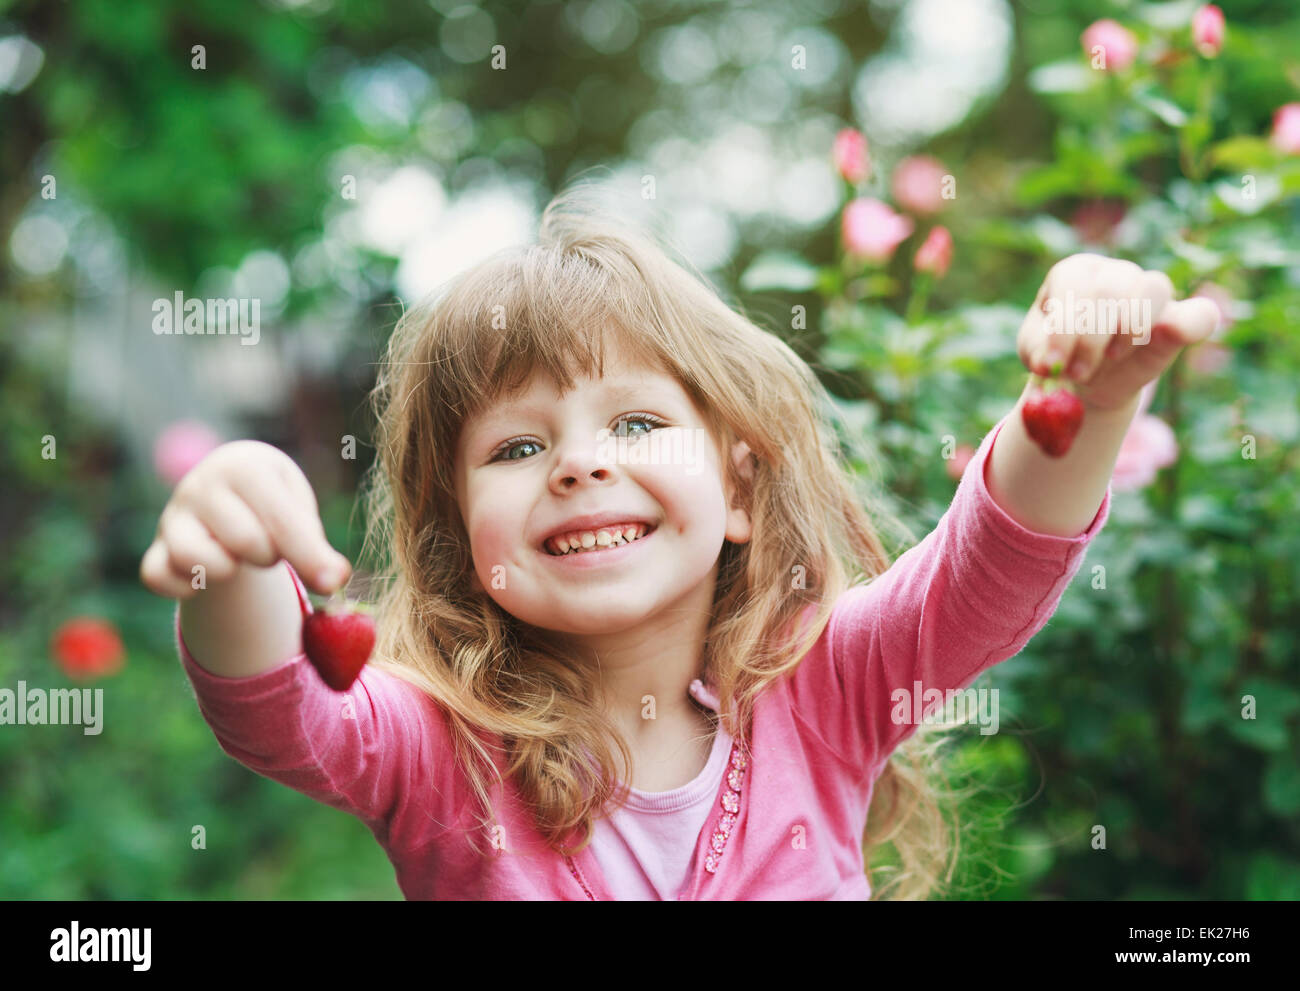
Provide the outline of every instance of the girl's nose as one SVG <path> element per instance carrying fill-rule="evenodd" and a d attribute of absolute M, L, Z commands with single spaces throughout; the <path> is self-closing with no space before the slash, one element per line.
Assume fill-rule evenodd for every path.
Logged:
<path fill-rule="evenodd" d="M 588 442 L 577 441 L 567 444 L 551 475 L 551 487 L 569 488 L 580 482 L 585 483 L 604 482 L 609 480 L 612 474 L 613 463 L 602 455 L 601 445 L 593 439 Z"/>

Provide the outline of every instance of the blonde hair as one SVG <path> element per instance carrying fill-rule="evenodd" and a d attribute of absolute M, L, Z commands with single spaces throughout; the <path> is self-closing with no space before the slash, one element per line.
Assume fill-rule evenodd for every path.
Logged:
<path fill-rule="evenodd" d="M 581 186 L 573 186 L 547 205 L 536 243 L 501 251 L 443 285 L 437 293 L 403 315 L 391 335 L 374 391 L 377 456 L 368 480 L 365 553 L 377 559 L 375 664 L 419 687 L 440 704 L 487 829 L 492 815 L 489 787 L 503 778 L 490 750 L 501 754 L 548 847 L 569 856 L 590 842 L 595 818 L 624 799 L 609 740 L 630 768 L 629 748 L 593 700 L 592 687 L 568 659 L 561 638 L 518 621 L 471 583 L 471 547 L 455 500 L 454 455 L 465 418 L 543 372 L 567 392 L 578 368 L 603 375 L 606 340 L 615 336 L 630 359 L 672 374 L 701 411 L 754 528 L 746 544 L 723 543 L 701 677 L 716 687 L 726 728 L 745 750 L 754 707 L 764 688 L 793 670 L 821 634 L 840 593 L 885 571 L 891 562 L 863 505 L 902 530 L 896 518 L 855 489 L 827 417 L 833 405 L 811 369 L 785 342 L 727 306 L 702 276 L 673 262 L 649 234 L 606 218 Z M 862 843 L 865 859 L 892 841 L 894 877 L 873 894 L 924 899 L 951 878 L 941 784 L 926 777 L 938 770 L 936 729 L 923 726 L 884 762 Z M 738 439 L 749 445 L 752 477 L 747 480 L 725 454 Z M 795 630 L 795 622 L 810 605 L 812 619 Z M 795 565 L 802 566 L 802 583 L 790 581 Z"/>

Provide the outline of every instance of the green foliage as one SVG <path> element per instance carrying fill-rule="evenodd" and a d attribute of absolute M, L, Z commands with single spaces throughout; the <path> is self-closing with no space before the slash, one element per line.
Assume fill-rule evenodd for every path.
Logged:
<path fill-rule="evenodd" d="M 1300 368 L 1300 160 L 1267 141 L 1272 111 L 1300 93 L 1296 13 L 1261 6 L 1229 15 L 1228 44 L 1215 61 L 1195 56 L 1183 28 L 1133 21 L 1145 49 L 1133 67 L 1114 76 L 1090 70 L 1078 41 L 1096 6 L 1075 0 L 1047 0 L 1015 11 L 1020 42 L 1008 90 L 929 149 L 952 165 L 961 193 L 939 216 L 956 243 L 952 269 L 939 281 L 916 279 L 910 263 L 934 221 L 924 220 L 888 263 L 868 266 L 837 254 L 835 223 L 797 248 L 748 242 L 738 288 L 758 300 L 805 304 L 808 333 L 854 442 L 874 459 L 859 468 L 918 535 L 930 530 L 953 497 L 944 439 L 974 446 L 1014 403 L 1026 373 L 1015 352 L 1016 331 L 1050 264 L 1075 251 L 1100 251 L 1168 272 L 1181 296 L 1213 282 L 1236 301 L 1222 369 L 1198 372 L 1187 354 L 1164 376 L 1151 411 L 1174 429 L 1179 458 L 1145 489 L 1115 493 L 1110 518 L 1047 628 L 986 678 L 1003 693 L 1001 734 L 961 740 L 952 757 L 954 784 L 967 788 L 956 898 L 1300 898 L 1300 550 L 1296 383 Z M 0 228 L 6 246 L 28 189 L 45 169 L 114 223 L 134 263 L 181 286 L 268 246 L 286 257 L 319 237 L 339 188 L 331 157 L 349 147 L 393 160 L 428 159 L 449 177 L 467 159 L 507 161 L 512 139 L 526 134 L 543 157 L 524 166 L 542 191 L 556 189 L 575 164 L 630 156 L 628 126 L 677 92 L 656 92 L 642 66 L 653 30 L 696 11 L 653 4 L 643 12 L 645 38 L 603 61 L 559 46 L 561 5 L 504 4 L 496 25 L 527 72 L 453 63 L 432 42 L 443 19 L 426 0 L 339 0 L 312 16 L 258 4 L 17 1 L 0 10 L 45 51 L 44 69 L 28 90 L 0 97 L 0 159 L 10 193 L 0 197 Z M 7 479 L 0 495 L 0 685 L 72 686 L 50 658 L 50 634 L 71 615 L 111 619 L 128 648 L 123 672 L 90 684 L 105 689 L 105 732 L 87 737 L 75 726 L 0 727 L 0 898 L 400 898 L 389 863 L 362 823 L 247 771 L 222 752 L 200 716 L 175 652 L 174 606 L 143 591 L 136 575 L 167 493 L 109 426 L 80 409 L 63 380 L 63 357 L 37 364 L 11 334 L 43 292 L 75 288 L 16 284 L 0 269 L 0 461 Z M 452 139 L 417 114 L 410 123 L 361 121 L 342 94 L 349 71 L 391 58 L 410 60 L 438 93 L 473 110 L 472 136 Z M 355 559 L 360 544 L 352 477 L 318 492 L 330 543 Z M 858 60 L 879 40 L 855 7 L 831 27 Z M 377 297 L 390 291 L 391 258 L 358 260 Z M 1123 212 L 1124 223 L 1088 233 L 1078 214 L 1101 207 Z M 318 290 L 295 283 L 288 309 L 300 313 Z M 58 435 L 59 458 L 43 460 L 36 437 Z M 193 44 L 206 45 L 208 69 L 189 68 Z M 191 848 L 193 826 L 205 827 L 206 849 Z M 1106 850 L 1092 848 L 1096 825 L 1106 827 Z M 357 326 L 356 340 L 374 344 L 373 327 Z M 1132 5 L 1134 19 L 1166 5 Z"/>
<path fill-rule="evenodd" d="M 907 266 L 927 230 L 923 219 L 888 265 L 844 257 L 812 282 L 822 302 L 820 360 L 852 383 L 858 423 L 869 423 L 908 526 L 923 534 L 947 506 L 954 483 L 943 469 L 944 438 L 974 446 L 1014 404 L 1026 372 L 1014 351 L 1019 324 L 1049 266 L 1065 254 L 1093 250 L 1169 272 L 1180 297 L 1212 282 L 1239 304 L 1218 345 L 1228 349 L 1225 368 L 1195 367 L 1188 352 L 1162 378 L 1152 409 L 1173 428 L 1180 456 L 1151 486 L 1114 493 L 1111 515 L 1049 625 L 1017 657 L 992 671 L 1014 718 L 999 748 L 971 741 L 956 766 L 993 762 L 971 778 L 1001 790 L 1009 779 L 1026 802 L 1013 810 L 989 798 L 969 800 L 961 896 L 1103 898 L 1294 898 L 1300 842 L 1300 654 L 1297 650 L 1300 542 L 1297 520 L 1297 288 L 1298 155 L 1285 155 L 1267 139 L 1271 107 L 1286 100 L 1290 61 L 1266 40 L 1271 31 L 1234 24 L 1220 61 L 1188 53 L 1186 34 L 1140 28 L 1146 43 L 1167 43 L 1175 52 L 1164 64 L 1139 61 L 1124 73 L 1096 72 L 1076 54 L 1029 71 L 1029 84 L 1059 115 L 1047 162 L 1002 167 L 1017 178 L 999 203 L 957 199 L 938 220 L 953 231 L 957 253 L 949 280 L 960 280 L 991 251 L 1006 260 L 993 277 L 1003 283 L 1018 264 L 1029 272 L 1014 293 L 995 286 L 985 306 L 969 302 L 926 314 L 927 287 Z M 1093 849 L 1095 826 L 1106 828 L 1106 849 Z M 1236 70 L 1252 58 L 1249 84 Z M 1104 583 L 1090 581 L 1097 564 L 1105 568 Z"/>

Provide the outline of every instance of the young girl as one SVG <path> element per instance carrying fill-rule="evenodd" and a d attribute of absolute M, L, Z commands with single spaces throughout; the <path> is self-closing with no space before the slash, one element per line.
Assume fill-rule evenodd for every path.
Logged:
<path fill-rule="evenodd" d="M 141 565 L 150 589 L 178 599 L 178 649 L 202 713 L 225 751 L 248 768 L 364 820 L 390 858 L 408 899 L 868 899 L 863 837 L 873 793 L 924 814 L 931 810 L 911 693 L 957 690 L 1017 651 L 1047 622 L 1109 512 L 1108 478 L 1141 393 L 1186 345 L 1210 335 L 1217 316 L 1208 300 L 1173 301 L 1169 279 L 1126 262 L 1078 254 L 1053 267 L 1017 338 L 1022 361 L 1040 375 L 1062 358 L 1087 407 L 1083 426 L 1066 456 L 1049 458 L 1026 435 L 1018 404 L 983 438 L 937 528 L 891 564 L 842 463 L 819 381 L 787 345 L 728 308 L 705 282 L 672 262 L 652 239 L 594 215 L 575 191 L 557 198 L 544 212 L 538 244 L 499 254 L 457 278 L 398 322 L 374 393 L 379 424 L 366 547 L 381 556 L 376 651 L 348 693 L 328 689 L 301 652 L 301 616 L 311 608 L 298 573 L 321 594 L 341 587 L 350 565 L 327 545 L 310 485 L 287 455 L 247 440 L 220 447 L 179 483 Z M 1135 303 L 1109 332 L 1077 335 L 1045 319 L 1061 298 Z M 934 866 L 916 855 L 921 834 L 901 830 L 898 894 L 921 898 L 937 888 Z M 195 593 L 190 577 L 203 564 L 208 586 Z"/>

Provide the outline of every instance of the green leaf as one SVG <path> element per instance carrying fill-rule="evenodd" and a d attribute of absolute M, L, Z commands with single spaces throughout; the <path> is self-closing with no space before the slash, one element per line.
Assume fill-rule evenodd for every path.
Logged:
<path fill-rule="evenodd" d="M 1223 692 L 1208 683 L 1195 682 L 1184 695 L 1183 703 L 1182 720 L 1183 728 L 1190 733 L 1199 733 L 1215 723 L 1223 721 L 1227 718 L 1234 718 L 1239 714 L 1238 710 L 1233 708 L 1234 700 L 1224 696 Z"/>
<path fill-rule="evenodd" d="M 1080 92 L 1091 88 L 1097 78 L 1097 74 L 1075 56 L 1038 66 L 1028 74 L 1027 83 L 1033 91 L 1043 94 Z"/>
<path fill-rule="evenodd" d="M 1187 261 L 1198 275 L 1206 275 L 1216 270 L 1224 264 L 1224 254 L 1194 243 L 1183 240 L 1176 236 L 1170 236 L 1167 240 L 1168 245 L 1175 255 Z"/>
<path fill-rule="evenodd" d="M 1242 707 L 1226 720 L 1229 733 L 1242 743 L 1267 751 L 1284 751 L 1288 744 L 1287 717 L 1300 708 L 1300 692 L 1281 683 L 1256 677 L 1247 680 L 1235 695 L 1235 701 Z M 1247 695 L 1254 699 L 1254 718 L 1241 718 L 1241 710 L 1247 705 L 1239 700 Z"/>
<path fill-rule="evenodd" d="M 751 264 L 740 279 L 741 288 L 747 291 L 779 290 L 804 291 L 814 288 L 818 284 L 819 270 L 799 256 L 789 252 L 774 252 L 761 253 Z"/>
<path fill-rule="evenodd" d="M 1242 682 L 1240 695 L 1251 695 L 1255 697 L 1257 706 L 1257 714 L 1266 707 L 1280 718 L 1284 718 L 1300 710 L 1300 691 L 1286 684 L 1265 678 L 1253 677 Z"/>
<path fill-rule="evenodd" d="M 1133 97 L 1135 101 L 1171 127 L 1181 128 L 1187 124 L 1190 119 L 1188 113 L 1158 92 L 1154 87 L 1135 91 Z"/>
<path fill-rule="evenodd" d="M 827 297 L 839 295 L 843 290 L 845 279 L 843 271 L 835 266 L 827 266 L 820 269 L 817 276 L 816 287 L 818 292 Z"/>
<path fill-rule="evenodd" d="M 1233 180 L 1224 179 L 1215 183 L 1213 188 L 1219 200 L 1235 212 L 1244 215 L 1253 215 L 1268 207 L 1278 199 L 1282 192 L 1282 184 L 1275 176 L 1267 174 L 1245 176 L 1241 179 Z"/>
<path fill-rule="evenodd" d="M 1216 144 L 1210 149 L 1208 159 L 1212 166 L 1221 168 L 1249 170 L 1261 170 L 1271 168 L 1279 163 L 1281 156 L 1268 140 L 1257 136 L 1243 135 L 1230 138 Z"/>
<path fill-rule="evenodd" d="M 1269 852 L 1265 852 L 1252 856 L 1247 873 L 1245 899 L 1252 901 L 1292 901 L 1300 899 L 1300 862 L 1286 860 Z"/>
<path fill-rule="evenodd" d="M 1208 117 L 1198 115 L 1192 118 L 1183 130 L 1182 135 L 1190 154 L 1197 154 L 1206 141 L 1210 138 L 1213 128 L 1212 123 Z"/>
<path fill-rule="evenodd" d="M 1263 791 L 1265 803 L 1270 810 L 1281 816 L 1293 816 L 1300 812 L 1300 763 L 1295 756 L 1282 754 L 1274 757 L 1270 762 L 1263 780 Z"/>

